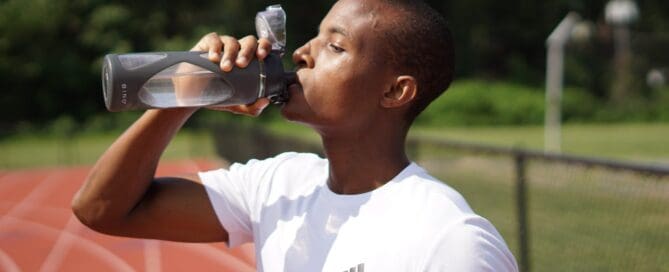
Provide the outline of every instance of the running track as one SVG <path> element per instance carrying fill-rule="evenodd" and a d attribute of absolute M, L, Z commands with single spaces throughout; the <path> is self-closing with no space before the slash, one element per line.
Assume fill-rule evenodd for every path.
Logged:
<path fill-rule="evenodd" d="M 112 237 L 94 232 L 81 224 L 71 212 L 70 203 L 74 194 L 82 183 L 89 169 L 88 167 L 74 167 L 70 168 L 37 169 L 14 171 L 0 171 L 0 271 L 144 271 L 255 271 L 255 261 L 253 245 L 249 244 L 230 250 L 222 243 L 194 244 Z M 157 175 L 169 175 L 215 168 L 215 163 L 203 160 L 190 160 L 160 164 Z"/>

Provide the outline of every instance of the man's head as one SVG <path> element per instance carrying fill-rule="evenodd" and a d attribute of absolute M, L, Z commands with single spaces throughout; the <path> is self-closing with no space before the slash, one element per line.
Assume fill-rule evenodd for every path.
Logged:
<path fill-rule="evenodd" d="M 321 23 L 317 36 L 295 51 L 292 59 L 301 68 L 298 72 L 300 86 L 291 86 L 291 100 L 283 109 L 284 115 L 290 119 L 304 122 L 321 129 L 361 129 L 390 118 L 408 126 L 419 113 L 448 87 L 453 77 L 453 46 L 450 32 L 443 18 L 421 1 L 397 0 L 342 0 L 336 3 Z"/>
<path fill-rule="evenodd" d="M 444 17 L 432 8 L 422 1 L 410 0 L 380 0 L 386 4 L 392 6 L 399 12 L 395 20 L 389 20 L 390 29 L 383 34 L 387 47 L 384 51 L 391 65 L 401 73 L 414 76 L 418 83 L 418 91 L 410 109 L 407 113 L 407 117 L 411 122 L 419 114 L 435 99 L 448 88 L 453 78 L 454 68 L 454 47 L 451 32 Z"/>

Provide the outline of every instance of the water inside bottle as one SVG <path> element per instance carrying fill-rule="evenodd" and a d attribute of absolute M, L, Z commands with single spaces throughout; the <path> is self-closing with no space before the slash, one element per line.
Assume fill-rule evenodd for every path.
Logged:
<path fill-rule="evenodd" d="M 141 101 L 146 104 L 158 108 L 183 107 L 195 107 L 219 104 L 229 98 L 233 95 L 233 88 L 223 80 L 216 74 L 199 66 L 184 62 L 169 67 L 156 74 L 143 85 L 138 94 Z"/>

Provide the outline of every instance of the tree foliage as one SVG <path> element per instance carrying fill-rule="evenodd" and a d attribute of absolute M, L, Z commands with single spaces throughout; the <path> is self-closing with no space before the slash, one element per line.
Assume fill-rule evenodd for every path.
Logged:
<path fill-rule="evenodd" d="M 160 0 L 156 1 L 136 0 L 2 0 L 0 4 L 0 84 L 3 94 L 0 104 L 0 130 L 12 129 L 19 121 L 42 122 L 67 115 L 80 121 L 104 110 L 100 82 L 101 59 L 106 53 L 115 52 L 120 53 L 165 50 L 188 50 L 203 34 L 214 31 L 241 37 L 255 32 L 253 22 L 255 13 L 271 3 L 259 0 L 191 1 Z M 500 1 L 486 0 L 452 1 L 434 0 L 429 2 L 447 17 L 454 31 L 457 53 L 457 77 L 479 77 L 509 79 L 539 86 L 543 81 L 545 58 L 544 39 L 569 10 L 573 10 L 602 27 L 604 0 L 583 1 L 571 0 L 534 1 L 530 0 Z M 282 3 L 288 14 L 288 48 L 293 50 L 313 36 L 321 19 L 334 1 L 317 1 L 295 0 Z M 611 39 L 603 27 L 596 44 L 577 52 L 584 56 L 568 63 L 568 73 L 579 75 L 583 71 L 594 74 L 581 78 L 574 76 L 567 81 L 585 88 L 597 96 L 605 95 L 606 86 L 599 75 L 606 75 L 605 65 L 592 65 L 607 58 L 592 58 L 597 54 L 607 56 L 611 54 Z M 641 20 L 633 27 L 638 33 L 667 40 L 669 25 L 669 0 L 645 0 L 640 2 Z M 639 63 L 669 66 L 666 53 L 655 53 Z M 640 45 L 661 52 L 654 42 L 640 39 Z"/>

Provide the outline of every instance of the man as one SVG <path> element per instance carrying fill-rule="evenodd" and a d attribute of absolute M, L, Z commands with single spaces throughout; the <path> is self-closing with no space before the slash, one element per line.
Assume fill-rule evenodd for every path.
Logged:
<path fill-rule="evenodd" d="M 322 22 L 317 36 L 295 51 L 292 59 L 298 66 L 299 83 L 289 86 L 291 100 L 282 107 L 282 113 L 287 119 L 309 125 L 321 135 L 327 160 L 311 154 L 286 153 L 264 160 L 252 160 L 244 164 L 234 164 L 227 170 L 217 170 L 186 177 L 153 177 L 160 155 L 173 136 L 196 109 L 149 110 L 120 137 L 98 161 L 73 203 L 73 209 L 82 222 L 95 230 L 114 235 L 195 242 L 224 241 L 233 246 L 246 242 L 255 242 L 258 270 L 275 271 L 517 271 L 517 265 L 500 235 L 488 221 L 472 212 L 465 200 L 455 191 L 427 174 L 423 169 L 408 160 L 404 148 L 406 134 L 415 117 L 450 84 L 453 71 L 452 39 L 443 18 L 422 2 L 397 0 L 343 0 L 336 3 Z M 235 65 L 244 68 L 252 57 L 264 58 L 270 48 L 268 41 L 247 37 L 238 41 L 231 37 L 208 34 L 193 49 L 208 52 L 212 61 L 220 61 L 222 70 L 229 71 Z M 221 109 L 256 116 L 267 103 L 265 99 L 251 105 Z"/>

